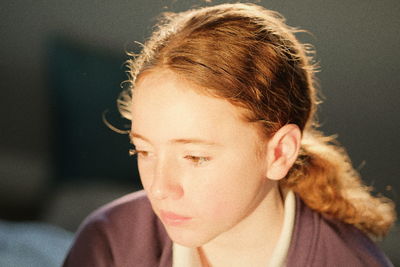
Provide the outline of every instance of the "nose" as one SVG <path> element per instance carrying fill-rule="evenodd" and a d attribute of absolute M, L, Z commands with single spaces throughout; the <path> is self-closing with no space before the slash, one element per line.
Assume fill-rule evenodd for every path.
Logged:
<path fill-rule="evenodd" d="M 159 159 L 155 165 L 153 177 L 152 182 L 150 189 L 150 193 L 153 198 L 161 200 L 166 199 L 171 199 L 175 200 L 180 198 L 183 196 L 184 192 L 179 180 L 179 174 L 178 169 L 174 164 L 174 163 L 165 159 Z"/>

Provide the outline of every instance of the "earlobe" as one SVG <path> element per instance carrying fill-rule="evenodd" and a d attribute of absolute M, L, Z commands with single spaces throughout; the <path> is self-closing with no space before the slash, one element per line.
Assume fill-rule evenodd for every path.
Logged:
<path fill-rule="evenodd" d="M 278 130 L 269 141 L 267 151 L 267 170 L 266 177 L 271 180 L 279 180 L 285 177 L 297 158 L 299 152 L 301 141 L 301 132 L 298 126 L 294 124 L 287 124 Z"/>

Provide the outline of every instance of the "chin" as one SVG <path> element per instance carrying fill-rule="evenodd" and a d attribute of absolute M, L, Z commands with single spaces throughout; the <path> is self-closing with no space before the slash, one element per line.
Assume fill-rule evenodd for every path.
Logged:
<path fill-rule="evenodd" d="M 182 246 L 189 248 L 195 248 L 200 247 L 203 245 L 201 244 L 196 242 L 185 240 L 176 240 L 172 239 L 173 242 Z"/>
<path fill-rule="evenodd" d="M 191 231 L 180 229 L 168 229 L 167 227 L 167 231 L 168 235 L 173 242 L 182 246 L 188 247 L 189 248 L 193 248 L 200 247 L 208 242 L 211 238 L 208 238 L 200 233 L 195 231 Z"/>

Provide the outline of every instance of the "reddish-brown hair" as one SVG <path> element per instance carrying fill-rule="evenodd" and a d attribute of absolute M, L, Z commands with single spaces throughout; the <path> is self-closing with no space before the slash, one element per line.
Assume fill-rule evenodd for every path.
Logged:
<path fill-rule="evenodd" d="M 333 138 L 323 136 L 315 127 L 315 113 L 318 102 L 314 75 L 315 71 L 311 56 L 311 51 L 294 36 L 296 30 L 286 25 L 282 16 L 277 13 L 253 4 L 237 3 L 201 8 L 180 13 L 164 13 L 153 34 L 145 44 L 141 53 L 128 61 L 131 88 L 122 94 L 119 103 L 120 112 L 130 120 L 131 91 L 134 87 L 136 79 L 144 72 L 158 68 L 166 68 L 182 76 L 202 88 L 204 93 L 225 99 L 247 111 L 246 121 L 261 124 L 265 136 L 272 134 L 286 124 L 294 123 L 303 131 L 302 147 L 298 159 L 281 185 L 296 192 L 309 207 L 328 217 L 332 217 L 353 225 L 374 236 L 383 236 L 394 222 L 395 216 L 393 203 L 385 198 L 372 196 L 368 188 L 363 185 L 344 150 L 334 143 Z"/>

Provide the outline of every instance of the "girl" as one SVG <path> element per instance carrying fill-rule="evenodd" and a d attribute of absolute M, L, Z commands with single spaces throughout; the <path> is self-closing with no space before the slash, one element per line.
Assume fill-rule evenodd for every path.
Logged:
<path fill-rule="evenodd" d="M 343 150 L 316 130 L 315 115 L 317 101 L 313 66 L 309 50 L 294 37 L 295 30 L 285 24 L 281 15 L 256 5 L 239 3 L 207 7 L 176 14 L 166 13 L 141 53 L 129 61 L 130 87 L 119 100 L 121 114 L 132 121 L 130 136 L 135 149 L 131 152 L 138 155 L 138 166 L 144 190 L 123 197 L 97 210 L 81 226 L 75 242 L 65 262 L 65 266 L 333 266 L 391 266 L 390 262 L 368 237 L 380 237 L 386 234 L 394 220 L 393 204 L 387 199 L 373 197 L 361 182 Z"/>

